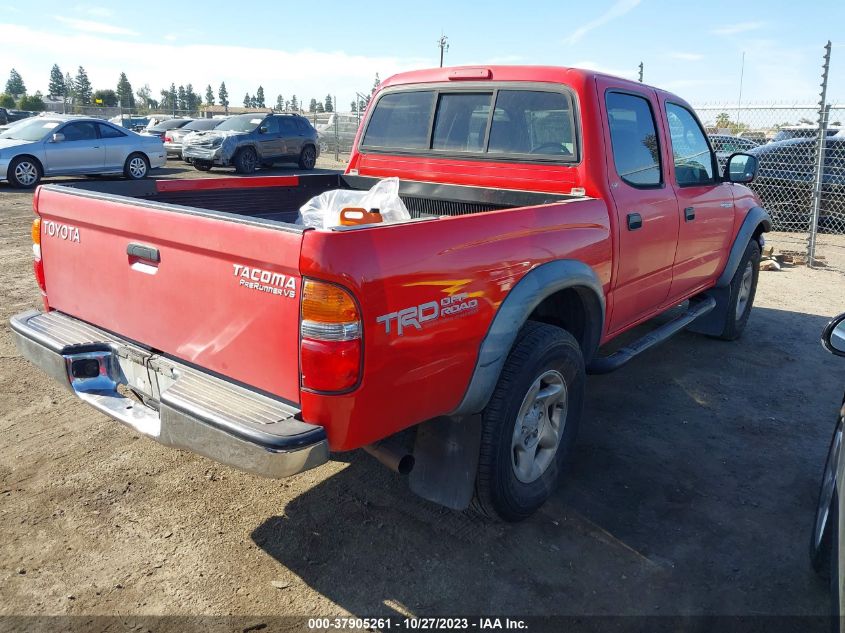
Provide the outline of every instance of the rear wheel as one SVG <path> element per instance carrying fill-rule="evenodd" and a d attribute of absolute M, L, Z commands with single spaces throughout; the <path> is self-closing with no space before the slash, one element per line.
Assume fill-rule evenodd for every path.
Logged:
<path fill-rule="evenodd" d="M 127 159 L 124 166 L 124 174 L 127 179 L 138 180 L 145 178 L 148 174 L 149 170 L 149 163 L 147 158 L 143 154 L 137 153 L 132 153 Z"/>
<path fill-rule="evenodd" d="M 479 513 L 509 521 L 523 520 L 537 510 L 552 494 L 564 469 L 567 456 L 574 442 L 581 415 L 585 384 L 585 368 L 580 346 L 571 334 L 560 328 L 546 324 L 530 321 L 523 326 L 507 359 L 490 401 L 482 414 L 482 440 L 473 506 Z"/>
<path fill-rule="evenodd" d="M 212 163 L 207 161 L 193 160 L 193 165 L 197 170 L 202 171 L 210 171 L 212 168 Z"/>
<path fill-rule="evenodd" d="M 237 173 L 245 174 L 249 174 L 254 172 L 258 164 L 258 159 L 255 150 L 249 147 L 239 150 L 233 162 Z"/>
<path fill-rule="evenodd" d="M 31 188 L 36 186 L 42 177 L 42 172 L 40 164 L 33 158 L 27 156 L 23 156 L 15 159 L 10 163 L 7 174 L 7 179 L 12 186 L 18 188 Z"/>
<path fill-rule="evenodd" d="M 312 145 L 307 145 L 301 152 L 299 160 L 299 167 L 303 169 L 309 170 L 313 169 L 316 163 L 316 148 Z"/>

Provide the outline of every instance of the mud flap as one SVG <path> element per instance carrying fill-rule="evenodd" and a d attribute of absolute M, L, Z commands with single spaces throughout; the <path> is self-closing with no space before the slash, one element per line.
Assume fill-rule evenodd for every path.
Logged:
<path fill-rule="evenodd" d="M 706 296 L 713 297 L 716 301 L 716 305 L 714 309 L 700 317 L 685 328 L 691 332 L 712 336 L 719 336 L 723 331 L 727 322 L 731 291 L 730 287 L 716 287 L 709 290 L 702 294 Z"/>
<path fill-rule="evenodd" d="M 435 418 L 418 426 L 414 449 L 415 465 L 409 476 L 409 488 L 419 496 L 454 510 L 465 510 L 472 500 L 480 451 L 481 433 L 481 416 L 474 415 L 460 418 L 446 417 Z"/>

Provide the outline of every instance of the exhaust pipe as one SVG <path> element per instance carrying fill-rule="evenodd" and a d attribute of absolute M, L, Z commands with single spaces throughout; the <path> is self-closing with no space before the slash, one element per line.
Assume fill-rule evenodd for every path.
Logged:
<path fill-rule="evenodd" d="M 408 475 L 413 469 L 415 462 L 415 458 L 407 449 L 394 439 L 387 438 L 372 444 L 364 446 L 363 449 L 391 470 L 402 475 Z"/>

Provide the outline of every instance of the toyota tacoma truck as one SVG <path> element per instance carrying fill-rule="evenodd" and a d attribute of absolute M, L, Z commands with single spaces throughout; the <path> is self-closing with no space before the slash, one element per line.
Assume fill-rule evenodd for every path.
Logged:
<path fill-rule="evenodd" d="M 730 341 L 742 335 L 753 304 L 764 232 L 771 229 L 770 219 L 748 186 L 757 171 L 754 156 L 733 154 L 721 174 L 703 127 L 687 102 L 661 89 L 590 71 L 549 66 L 436 68 L 395 75 L 380 86 L 360 127 L 346 173 L 42 186 L 34 193 L 34 268 L 45 309 L 16 315 L 10 323 L 22 354 L 95 408 L 164 445 L 189 450 L 257 475 L 280 479 L 323 464 L 332 453 L 362 448 L 407 477 L 411 491 L 453 509 L 471 507 L 494 518 L 513 521 L 528 517 L 551 495 L 567 464 L 582 414 L 586 373 L 611 372 L 683 328 Z M 409 220 L 315 230 L 296 224 L 297 209 L 313 196 L 335 189 L 364 190 L 386 177 L 398 177 Z M 627 344 L 606 345 L 625 332 L 671 309 L 660 325 Z"/>

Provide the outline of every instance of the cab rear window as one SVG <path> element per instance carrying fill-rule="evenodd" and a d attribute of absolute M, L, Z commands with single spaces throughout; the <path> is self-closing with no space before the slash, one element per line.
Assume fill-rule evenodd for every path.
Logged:
<path fill-rule="evenodd" d="M 551 160 L 569 162 L 576 160 L 577 149 L 572 101 L 568 93 L 551 90 L 523 90 L 502 88 L 489 90 L 419 90 L 384 94 L 375 105 L 361 144 L 362 149 L 377 151 L 399 151 L 417 153 L 470 155 L 477 157 L 516 157 L 526 160 Z"/>

